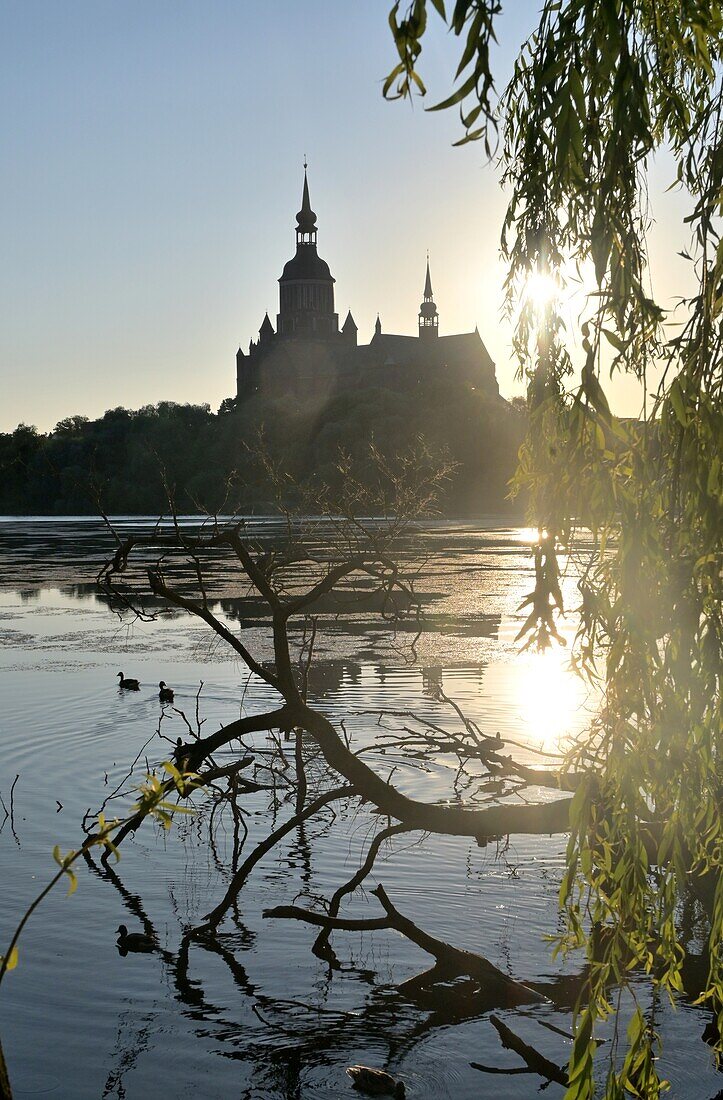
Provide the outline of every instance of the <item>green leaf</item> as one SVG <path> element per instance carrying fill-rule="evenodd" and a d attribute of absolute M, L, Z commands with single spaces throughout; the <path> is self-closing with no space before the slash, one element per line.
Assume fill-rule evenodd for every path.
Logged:
<path fill-rule="evenodd" d="M 619 352 L 622 353 L 626 350 L 627 345 L 616 333 L 609 329 L 603 327 L 602 331 L 611 345 Z"/>
<path fill-rule="evenodd" d="M 670 388 L 668 395 L 679 423 L 686 428 L 688 427 L 688 421 L 683 394 L 679 378 L 675 378 Z"/>
<path fill-rule="evenodd" d="M 13 970 L 18 966 L 18 950 L 17 946 L 14 946 L 11 951 L 7 959 L 6 968 L 7 972 Z M 0 967 L 4 961 L 4 957 L 0 955 Z"/>

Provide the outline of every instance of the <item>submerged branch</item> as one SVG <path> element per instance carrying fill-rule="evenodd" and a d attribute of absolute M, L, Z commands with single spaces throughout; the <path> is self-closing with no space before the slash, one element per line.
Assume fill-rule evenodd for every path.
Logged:
<path fill-rule="evenodd" d="M 569 1087 L 569 1079 L 566 1071 L 548 1059 L 533 1047 L 526 1043 L 519 1037 L 501 1020 L 496 1015 L 490 1015 L 490 1021 L 497 1031 L 504 1047 L 517 1053 L 527 1065 L 515 1070 L 506 1070 L 501 1072 L 513 1073 L 518 1072 L 531 1072 L 543 1077 L 549 1082 L 557 1083 L 565 1087 Z M 484 1072 L 491 1072 L 488 1068 L 472 1061 L 471 1066 Z"/>
<path fill-rule="evenodd" d="M 354 919 L 313 912 L 294 905 L 279 906 L 263 911 L 264 918 L 292 919 L 304 921 L 328 930 L 360 931 L 390 929 L 400 933 L 437 960 L 432 968 L 402 984 L 400 988 L 408 991 L 419 989 L 439 981 L 448 981 L 461 976 L 468 976 L 479 982 L 487 991 L 498 990 L 504 993 L 508 1003 L 546 1002 L 547 998 L 533 988 L 511 978 L 482 956 L 453 946 L 430 935 L 397 910 L 380 884 L 372 892 L 384 907 L 385 917 L 366 919 Z"/>

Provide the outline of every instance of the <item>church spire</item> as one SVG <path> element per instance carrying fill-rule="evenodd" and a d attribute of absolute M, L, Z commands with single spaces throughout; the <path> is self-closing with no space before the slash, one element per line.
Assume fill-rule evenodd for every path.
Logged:
<path fill-rule="evenodd" d="M 439 321 L 437 308 L 433 298 L 429 261 L 429 252 L 427 254 L 426 276 L 422 302 L 420 308 L 418 321 L 419 327 L 419 338 L 437 337 Z"/>
<path fill-rule="evenodd" d="M 338 316 L 334 310 L 334 280 L 327 264 L 317 253 L 317 217 L 311 206 L 307 170 L 307 163 L 305 158 L 301 209 L 296 216 L 296 255 L 285 264 L 280 280 L 280 295 L 276 335 L 282 339 L 288 337 L 335 338 L 339 333 Z"/>
<path fill-rule="evenodd" d="M 433 295 L 429 263 L 429 255 L 427 252 L 427 258 L 426 277 L 424 291 L 424 300 L 433 300 Z"/>
<path fill-rule="evenodd" d="M 305 158 L 304 165 L 304 179 L 301 210 L 296 214 L 297 225 L 296 230 L 297 244 L 316 244 L 316 226 L 317 216 L 311 207 L 307 174 L 307 163 Z"/>

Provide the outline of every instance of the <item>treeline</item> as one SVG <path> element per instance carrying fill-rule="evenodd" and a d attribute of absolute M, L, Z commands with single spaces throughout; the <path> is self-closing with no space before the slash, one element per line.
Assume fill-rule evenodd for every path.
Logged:
<path fill-rule="evenodd" d="M 113 408 L 94 421 L 79 415 L 62 420 L 48 435 L 22 423 L 11 433 L 0 434 L 0 511 L 4 514 L 93 514 L 98 512 L 144 514 L 166 511 L 169 488 L 179 512 L 222 509 L 265 510 L 273 493 L 269 472 L 255 457 L 261 432 L 267 454 L 288 475 L 289 483 L 339 487 L 338 455 L 341 447 L 353 458 L 355 475 L 363 479 L 369 471 L 369 441 L 390 456 L 413 446 L 420 437 L 439 454 L 445 453 L 458 464 L 446 487 L 443 507 L 448 514 L 472 514 L 504 508 L 508 483 L 524 431 L 524 410 L 466 386 L 447 382 L 410 392 L 374 387 L 339 394 L 321 407 L 313 400 L 299 402 L 296 398 L 266 399 L 256 394 L 237 408 L 234 400 L 225 401 L 214 415 L 209 406 L 164 402 L 134 410 Z"/>

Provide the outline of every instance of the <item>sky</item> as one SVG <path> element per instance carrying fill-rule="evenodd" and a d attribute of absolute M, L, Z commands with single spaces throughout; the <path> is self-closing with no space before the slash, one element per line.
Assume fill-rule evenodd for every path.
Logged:
<path fill-rule="evenodd" d="M 307 155 L 312 204 L 317 214 L 319 252 L 332 268 L 340 322 L 351 307 L 362 342 L 369 342 L 378 311 L 384 332 L 415 334 L 428 249 L 441 334 L 479 330 L 494 360 L 502 395 L 521 393 L 511 349 L 511 325 L 501 316 L 504 268 L 498 256 L 505 202 L 497 168 L 486 163 L 482 146 L 451 147 L 461 133 L 458 114 L 384 101 L 380 88 L 396 57 L 386 18 L 392 0 L 148 0 L 0 0 L 0 343 L 0 431 L 12 430 L 21 420 L 45 431 L 73 413 L 94 417 L 119 404 L 133 409 L 160 400 L 217 404 L 235 391 L 235 351 L 255 338 L 266 309 L 275 323 L 280 270 L 294 251 L 294 229 Z M 651 190 L 657 222 L 650 239 L 654 286 L 664 305 L 680 292 L 685 273 L 675 253 L 687 244 L 681 196 L 666 191 L 673 171 L 663 160 L 654 170 Z M 449 93 L 459 45 L 437 20 L 429 29 L 420 67 L 433 103 Z M 526 0 L 505 4 L 494 61 L 503 82 L 522 37 L 533 26 L 537 4 Z M 636 415 L 641 398 L 633 385 L 619 379 L 608 384 L 612 407 L 622 415 Z"/>

